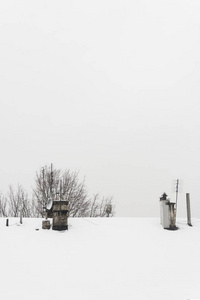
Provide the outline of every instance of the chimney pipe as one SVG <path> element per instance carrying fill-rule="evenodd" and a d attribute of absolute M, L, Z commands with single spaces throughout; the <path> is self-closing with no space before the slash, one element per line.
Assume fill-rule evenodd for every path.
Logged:
<path fill-rule="evenodd" d="M 191 221 L 191 216 L 190 201 L 190 194 L 188 193 L 186 193 L 186 200 L 187 214 L 187 224 L 190 226 L 192 226 Z"/>

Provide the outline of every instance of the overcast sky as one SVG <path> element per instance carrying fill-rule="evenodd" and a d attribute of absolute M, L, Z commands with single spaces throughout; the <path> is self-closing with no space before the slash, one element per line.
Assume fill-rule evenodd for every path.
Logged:
<path fill-rule="evenodd" d="M 164 191 L 174 201 L 173 183 L 174 179 L 181 179 L 182 183 L 179 205 L 179 214 L 185 217 L 185 192 L 191 192 L 192 215 L 200 218 L 200 0 L 103 0 L 99 1 L 89 0 L 35 0 L 1 1 L 0 8 L 0 136 L 1 143 L 0 188 L 5 193 L 9 184 L 22 184 L 28 191 L 32 188 L 36 170 L 43 166 L 53 163 L 55 167 L 80 172 L 80 178 L 86 177 L 86 184 L 91 194 L 98 192 L 103 195 L 113 195 L 116 204 L 117 216 L 159 216 L 158 199 Z"/>

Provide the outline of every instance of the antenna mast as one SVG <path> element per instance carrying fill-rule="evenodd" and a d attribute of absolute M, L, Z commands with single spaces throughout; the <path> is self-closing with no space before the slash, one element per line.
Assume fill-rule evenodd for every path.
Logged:
<path fill-rule="evenodd" d="M 177 215 L 177 202 L 178 198 L 179 184 L 179 179 L 177 179 L 176 182 L 176 211 L 175 218 Z"/>
<path fill-rule="evenodd" d="M 42 196 L 42 206 L 43 216 L 44 216 L 46 209 L 45 193 L 45 182 L 44 184 L 45 178 L 45 170 L 43 166 L 42 171 L 42 191 L 43 189 Z"/>
<path fill-rule="evenodd" d="M 61 227 L 61 218 L 62 212 L 61 207 L 61 203 L 63 196 L 63 190 L 62 179 L 60 179 L 60 194 L 59 192 L 60 196 L 59 194 L 60 198 L 60 210 L 59 214 L 60 218 L 59 223 L 59 227 Z"/>
<path fill-rule="evenodd" d="M 51 173 L 50 177 L 51 175 L 50 182 L 50 192 L 52 198 L 53 190 L 53 180 L 54 182 L 53 174 L 53 165 L 51 162 Z"/>

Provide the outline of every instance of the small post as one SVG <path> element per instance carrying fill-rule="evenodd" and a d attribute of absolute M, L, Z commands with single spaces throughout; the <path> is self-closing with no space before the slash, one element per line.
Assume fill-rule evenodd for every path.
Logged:
<path fill-rule="evenodd" d="M 42 229 L 50 229 L 51 226 L 50 221 L 51 220 L 46 220 L 48 219 L 42 221 Z"/>
<path fill-rule="evenodd" d="M 22 221 L 22 210 L 20 210 L 20 224 L 24 223 Z"/>
<path fill-rule="evenodd" d="M 9 219 L 6 219 L 6 226 L 9 226 Z"/>
<path fill-rule="evenodd" d="M 192 226 L 191 221 L 191 215 L 190 200 L 190 194 L 188 193 L 186 193 L 186 199 L 187 213 L 187 224 L 190 226 Z"/>
<path fill-rule="evenodd" d="M 106 217 L 109 217 L 110 213 L 111 215 L 112 209 L 112 205 L 110 204 L 109 203 L 106 207 Z"/>

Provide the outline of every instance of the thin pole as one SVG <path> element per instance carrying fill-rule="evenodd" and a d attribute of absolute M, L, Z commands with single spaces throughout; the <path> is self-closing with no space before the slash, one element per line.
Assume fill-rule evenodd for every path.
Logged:
<path fill-rule="evenodd" d="M 62 178 L 60 181 L 60 212 L 59 225 L 61 229 L 61 208 L 62 194 Z"/>
<path fill-rule="evenodd" d="M 51 172 L 50 185 L 50 192 L 52 198 L 53 188 L 53 165 L 51 162 Z"/>
<path fill-rule="evenodd" d="M 42 208 L 43 218 L 45 213 L 44 210 L 45 212 L 45 205 L 46 207 L 45 201 L 46 203 L 45 198 L 45 192 L 44 188 L 45 184 L 44 185 L 45 175 L 45 170 L 43 166 L 42 171 L 42 187 L 43 191 L 42 196 L 43 197 L 42 202 L 42 206 L 43 206 Z"/>
<path fill-rule="evenodd" d="M 179 181 L 179 179 L 177 179 L 176 184 L 176 211 L 175 218 L 177 215 L 177 207 L 178 195 Z"/>

